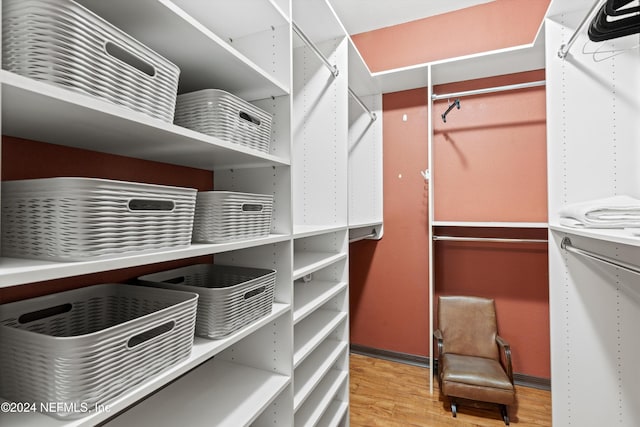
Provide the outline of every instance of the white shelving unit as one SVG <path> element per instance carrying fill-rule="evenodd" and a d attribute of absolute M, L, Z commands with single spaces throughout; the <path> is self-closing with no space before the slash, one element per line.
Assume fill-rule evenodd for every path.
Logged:
<path fill-rule="evenodd" d="M 92 426 L 108 420 L 111 426 L 150 423 L 149 411 L 154 412 L 154 425 L 210 425 L 230 423 L 234 425 L 293 425 L 292 253 L 291 136 L 292 103 L 290 5 L 284 2 L 251 1 L 249 6 L 261 12 L 249 20 L 243 14 L 246 3 L 225 5 L 214 14 L 198 9 L 200 2 L 172 1 L 111 2 L 107 7 L 102 2 L 89 0 L 80 2 L 177 64 L 181 68 L 180 92 L 217 87 L 250 101 L 274 115 L 274 127 L 270 153 L 263 153 L 154 119 L 85 95 L 23 77 L 4 70 L 0 71 L 2 90 L 2 130 L 4 135 L 215 171 L 215 188 L 275 195 L 272 234 L 267 237 L 223 244 L 195 244 L 190 247 L 80 262 L 62 263 L 6 258 L 0 258 L 0 286 L 10 292 L 12 286 L 206 255 L 216 254 L 216 263 L 275 268 L 277 272 L 273 313 L 220 340 L 196 339 L 190 357 L 119 396 L 108 404 L 109 411 L 90 413 L 78 419 L 62 421 L 40 413 L 18 414 L 0 413 L 0 425 L 25 426 Z"/>
<path fill-rule="evenodd" d="M 314 251 L 306 251 L 304 252 L 299 252 L 294 259 L 294 272 L 293 276 L 294 280 L 302 277 L 314 272 L 315 271 L 330 265 L 336 262 L 347 258 L 346 253 L 337 253 Z"/>
<path fill-rule="evenodd" d="M 348 376 L 348 207 L 348 94 L 350 82 L 349 40 L 343 27 L 327 0 L 306 0 L 293 3 L 293 22 L 337 71 L 337 76 L 331 71 L 301 37 L 294 37 L 293 63 L 292 178 L 294 239 L 293 262 L 293 317 L 294 329 L 293 378 L 294 426 L 316 426 L 332 400 L 348 405 L 348 392 L 341 392 L 332 379 L 334 373 L 347 383 Z M 348 417 L 343 418 L 337 425 L 348 425 Z"/>
<path fill-rule="evenodd" d="M 270 236 L 222 244 L 194 244 L 188 247 L 72 263 L 0 258 L 0 288 L 10 292 L 14 286 L 214 254 L 216 263 L 276 269 L 275 303 L 271 314 L 218 341 L 197 338 L 189 358 L 109 402 L 109 411 L 92 413 L 76 420 L 62 421 L 43 414 L 0 414 L 0 424 L 20 427 L 75 426 L 148 424 L 161 425 L 307 425 L 348 426 L 348 405 L 348 242 L 350 225 L 382 228 L 381 96 L 377 86 L 327 0 L 251 0 L 217 4 L 215 12 L 198 0 L 166 0 L 116 1 L 77 0 L 82 4 L 176 64 L 181 69 L 179 93 L 211 88 L 226 90 L 271 113 L 274 117 L 270 153 L 264 153 L 171 124 L 92 97 L 0 70 L 3 135 L 94 151 L 214 171 L 214 189 L 269 194 L 275 196 Z M 335 78 L 291 30 L 294 21 L 341 72 Z M 362 121 L 363 110 L 348 99 L 350 86 L 379 117 L 371 126 Z M 349 195 L 367 202 L 350 207 Z M 356 157 L 349 155 L 350 143 L 358 144 Z"/>
<path fill-rule="evenodd" d="M 294 411 L 297 411 L 314 389 L 337 360 L 339 356 L 345 352 L 348 346 L 346 342 L 341 342 L 328 339 L 321 343 L 316 350 L 297 368 L 294 386 L 296 392 L 294 396 Z"/>
<path fill-rule="evenodd" d="M 348 285 L 346 282 L 315 280 L 311 282 L 296 281 L 294 285 L 294 305 L 295 309 L 293 315 L 293 323 L 297 323 L 316 310 L 320 306 L 339 293 L 344 292 Z"/>
<path fill-rule="evenodd" d="M 637 34 L 598 43 L 589 41 L 586 28 L 578 31 L 578 25 L 594 2 L 585 0 L 553 4 L 545 24 L 547 76 L 547 129 L 548 141 L 550 310 L 553 425 L 613 425 L 629 427 L 639 425 L 638 398 L 640 394 L 640 375 L 635 362 L 640 356 L 640 343 L 637 338 L 637 328 L 640 323 L 640 277 L 621 268 L 562 249 L 563 238 L 569 238 L 572 246 L 612 260 L 637 266 L 640 259 L 640 238 L 625 230 L 577 229 L 560 225 L 558 211 L 565 204 L 625 194 L 640 198 L 638 142 L 640 137 L 637 119 L 640 114 L 640 59 Z M 558 57 L 559 48 L 577 31 L 577 38 L 564 60 Z M 588 385 L 597 384 L 599 391 L 597 408 Z"/>

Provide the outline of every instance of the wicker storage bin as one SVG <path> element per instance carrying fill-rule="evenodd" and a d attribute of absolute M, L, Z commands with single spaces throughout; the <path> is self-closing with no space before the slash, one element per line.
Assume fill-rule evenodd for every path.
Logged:
<path fill-rule="evenodd" d="M 102 99 L 148 115 L 166 122 L 173 122 L 179 74 L 178 67 L 82 6 L 71 0 L 4 0 L 2 6 L 2 65 L 4 69 L 20 75 L 47 82 Z"/>
<path fill-rule="evenodd" d="M 187 128 L 237 144 L 266 153 L 270 151 L 272 116 L 259 108 L 225 91 L 214 89 L 206 89 L 177 96 L 174 124 Z"/>
<path fill-rule="evenodd" d="M 196 329 L 196 335 L 214 339 L 223 337 L 262 317 L 271 313 L 273 304 L 276 270 L 205 264 L 201 264 L 138 277 L 139 282 L 147 285 L 164 287 L 171 289 L 196 292 L 200 295 L 198 303 Z"/>
<path fill-rule="evenodd" d="M 273 203 L 273 196 L 257 194 L 222 191 L 197 192 L 193 237 L 193 242 L 222 243 L 237 240 L 269 236 L 270 231 Z"/>
<path fill-rule="evenodd" d="M 95 259 L 133 252 L 152 251 L 165 248 L 185 247 L 190 246 L 195 205 L 196 189 L 87 178 L 49 178 L 2 182 L 2 252 L 4 256 L 65 261 Z"/>
<path fill-rule="evenodd" d="M 192 347 L 198 295 L 191 293 L 117 284 L 103 284 L 6 304 L 0 306 L 0 396 L 11 401 L 35 403 L 39 411 L 40 405 L 55 402 L 58 412 L 46 414 L 61 418 L 75 418 L 84 416 L 98 405 L 106 405 L 112 399 L 189 356 Z"/>

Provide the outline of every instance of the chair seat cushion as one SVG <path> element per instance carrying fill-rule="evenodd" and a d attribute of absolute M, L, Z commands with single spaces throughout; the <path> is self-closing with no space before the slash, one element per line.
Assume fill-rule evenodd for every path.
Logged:
<path fill-rule="evenodd" d="M 509 404 L 514 401 L 515 389 L 499 361 L 493 359 L 448 353 L 440 356 L 439 367 L 442 384 L 442 391 L 444 395 L 496 403 Z"/>

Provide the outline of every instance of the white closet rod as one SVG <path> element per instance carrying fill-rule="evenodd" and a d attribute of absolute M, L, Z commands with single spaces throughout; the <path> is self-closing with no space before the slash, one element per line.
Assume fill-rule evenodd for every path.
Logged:
<path fill-rule="evenodd" d="M 356 102 L 364 111 L 368 113 L 371 119 L 371 121 L 375 121 L 377 119 L 377 115 L 368 108 L 352 89 L 349 86 L 348 91 L 349 93 Z"/>
<path fill-rule="evenodd" d="M 475 95 L 489 93 L 505 91 L 521 89 L 540 86 L 544 86 L 546 83 L 545 79 L 541 81 L 537 81 L 503 86 L 488 88 L 458 92 L 446 94 L 432 94 L 432 100 L 447 99 L 449 98 L 460 97 Z"/>
<path fill-rule="evenodd" d="M 572 245 L 570 238 L 564 237 L 561 243 L 561 248 L 569 252 L 581 255 L 594 260 L 602 262 L 635 274 L 640 274 L 640 267 L 623 261 L 618 260 L 599 254 L 586 250 L 578 248 Z"/>
<path fill-rule="evenodd" d="M 572 35 L 567 43 L 561 45 L 559 49 L 557 54 L 559 58 L 564 59 L 568 53 L 571 47 L 576 40 L 578 36 L 585 24 L 591 20 L 593 16 L 596 11 L 606 0 L 596 0 L 587 14 L 583 19 L 575 31 Z"/>
<path fill-rule="evenodd" d="M 336 65 L 331 64 L 327 58 L 324 55 L 313 43 L 306 35 L 297 25 L 295 22 L 292 22 L 292 29 L 301 39 L 318 57 L 323 63 L 330 71 L 335 78 L 339 75 L 339 71 Z"/>
<path fill-rule="evenodd" d="M 433 241 L 450 241 L 473 242 L 487 242 L 510 243 L 546 243 L 549 241 L 546 239 L 530 239 L 508 238 L 477 237 L 444 236 L 433 235 Z"/>

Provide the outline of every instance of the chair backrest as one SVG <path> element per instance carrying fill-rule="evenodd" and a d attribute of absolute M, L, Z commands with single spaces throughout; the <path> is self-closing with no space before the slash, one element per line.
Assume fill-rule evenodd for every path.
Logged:
<path fill-rule="evenodd" d="M 496 342 L 497 326 L 494 300 L 485 298 L 464 296 L 440 296 L 438 302 L 438 326 L 443 336 L 444 352 L 466 355 L 498 359 L 499 353 Z"/>

